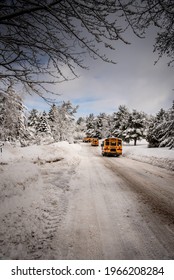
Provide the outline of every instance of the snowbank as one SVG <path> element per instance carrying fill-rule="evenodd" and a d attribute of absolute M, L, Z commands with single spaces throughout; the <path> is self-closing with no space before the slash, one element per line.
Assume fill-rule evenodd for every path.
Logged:
<path fill-rule="evenodd" d="M 128 145 L 124 144 L 123 147 L 123 156 L 126 157 L 139 161 L 145 162 L 156 166 L 164 168 L 170 170 L 174 170 L 174 150 L 169 150 L 169 148 L 148 148 L 148 146 L 146 142 L 140 142 L 136 145 L 138 146 L 133 146 L 133 144 Z"/>
<path fill-rule="evenodd" d="M 39 166 L 47 163 L 51 163 L 58 162 L 63 160 L 64 167 L 67 166 L 72 165 L 78 161 L 77 152 L 80 148 L 80 145 L 70 144 L 66 142 L 61 142 L 48 145 L 43 145 L 39 146 L 35 145 L 27 147 L 22 148 L 13 146 L 8 143 L 4 144 L 2 152 L 0 156 L 0 198 L 1 202 L 6 198 L 10 199 L 13 196 L 24 196 L 29 198 L 32 193 L 32 189 L 35 188 L 36 191 L 42 192 L 42 185 L 43 185 Z M 0 210 L 4 211 L 1 203 Z M 24 201 L 26 199 L 23 197 Z"/>
<path fill-rule="evenodd" d="M 49 255 L 48 248 L 51 248 L 51 241 L 52 235 L 50 232 L 54 231 L 58 225 L 60 215 L 62 216 L 66 203 L 65 199 L 68 188 L 69 177 L 78 163 L 77 151 L 80 149 L 80 145 L 70 144 L 66 142 L 43 145 L 39 146 L 35 145 L 28 147 L 15 147 L 6 142 L 0 154 L 0 243 L 0 259 L 39 259 Z M 52 217 L 52 212 L 56 212 L 56 218 Z"/>

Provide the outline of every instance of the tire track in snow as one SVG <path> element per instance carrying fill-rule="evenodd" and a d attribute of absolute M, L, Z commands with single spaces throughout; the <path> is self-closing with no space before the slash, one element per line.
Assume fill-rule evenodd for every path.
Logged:
<path fill-rule="evenodd" d="M 73 160 L 67 164 L 63 162 L 61 163 L 54 163 L 46 164 L 41 166 L 41 172 L 44 184 L 43 187 L 43 196 L 44 202 L 42 208 L 40 208 L 41 215 L 40 219 L 43 226 L 41 230 L 34 243 L 29 248 L 29 255 L 31 259 L 55 259 L 56 257 L 57 249 L 54 245 L 54 241 L 56 233 L 62 222 L 66 213 L 68 205 L 68 197 L 70 189 L 69 182 L 70 179 L 73 174 L 75 169 L 78 164 L 78 160 Z"/>
<path fill-rule="evenodd" d="M 167 219 L 169 225 L 174 225 L 174 199 L 173 201 L 174 189 L 172 194 L 168 195 L 168 190 L 164 188 L 161 190 L 157 183 L 153 182 L 149 179 L 149 171 L 144 172 L 142 168 L 140 173 L 140 167 L 137 169 L 130 165 L 128 169 L 123 163 L 127 161 L 124 157 L 123 161 L 114 161 L 108 158 L 105 161 L 105 166 L 111 170 L 121 178 L 125 181 L 125 185 L 133 191 L 138 194 L 139 198 L 144 204 L 149 206 L 152 212 L 158 214 L 161 219 L 166 221 Z M 156 173 L 151 172 L 151 174 L 155 174 L 156 179 L 160 177 L 161 181 L 165 188 L 166 182 L 163 176 L 158 174 L 158 172 Z M 172 177 L 174 177 L 172 173 L 169 173 L 171 178 L 170 185 L 172 185 Z M 165 170 L 159 170 L 159 173 L 161 174 L 165 173 Z M 146 164 L 138 163 L 144 167 Z M 158 170 L 158 167 L 154 168 Z"/>

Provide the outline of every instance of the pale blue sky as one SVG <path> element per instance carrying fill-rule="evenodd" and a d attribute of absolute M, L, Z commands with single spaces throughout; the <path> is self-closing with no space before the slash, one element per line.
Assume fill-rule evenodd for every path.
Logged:
<path fill-rule="evenodd" d="M 62 83 L 56 86 L 57 93 L 61 94 L 57 99 L 58 102 L 70 100 L 73 105 L 79 105 L 77 116 L 85 116 L 91 113 L 98 114 L 102 112 L 111 114 L 112 112 L 116 111 L 119 105 L 125 105 L 131 109 L 135 109 L 143 111 L 150 114 L 155 114 L 162 108 L 167 109 L 172 106 L 172 101 L 174 98 L 174 87 L 173 68 L 168 67 L 166 58 L 162 58 L 155 66 L 154 62 L 158 57 L 158 55 L 153 53 L 154 32 L 149 32 L 145 40 L 129 36 L 129 40 L 131 41 L 131 45 L 121 45 L 115 42 L 116 51 L 108 54 L 118 63 L 116 64 L 109 64 L 99 60 L 85 59 L 86 63 L 90 68 L 90 70 L 85 70 L 77 69 L 77 73 L 80 77 L 71 81 Z M 24 102 L 29 109 L 34 108 L 42 111 L 44 110 L 48 111 L 49 109 L 48 105 L 40 98 L 27 96 L 24 101 Z"/>

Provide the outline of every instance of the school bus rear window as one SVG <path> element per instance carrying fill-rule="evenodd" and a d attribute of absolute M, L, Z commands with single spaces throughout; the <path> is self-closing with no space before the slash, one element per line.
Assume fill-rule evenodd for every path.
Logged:
<path fill-rule="evenodd" d="M 118 141 L 118 146 L 121 146 L 122 144 L 122 143 L 119 139 Z"/>
<path fill-rule="evenodd" d="M 111 146 L 116 146 L 116 142 L 111 142 Z"/>

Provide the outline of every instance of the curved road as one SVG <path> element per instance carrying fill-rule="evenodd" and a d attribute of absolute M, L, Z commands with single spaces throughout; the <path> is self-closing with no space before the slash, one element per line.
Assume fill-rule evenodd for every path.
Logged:
<path fill-rule="evenodd" d="M 173 173 L 161 168 L 155 167 L 151 165 L 122 157 L 117 158 L 107 157 L 102 157 L 99 148 L 82 143 L 79 154 L 80 162 L 69 184 L 71 189 L 68 193 L 68 205 L 66 214 L 56 233 L 54 248 L 57 248 L 55 256 L 56 259 L 158 259 L 174 259 L 174 178 Z"/>

